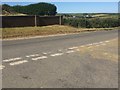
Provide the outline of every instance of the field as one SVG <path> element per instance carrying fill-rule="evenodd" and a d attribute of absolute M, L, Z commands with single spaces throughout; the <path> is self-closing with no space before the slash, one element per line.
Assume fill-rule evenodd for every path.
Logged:
<path fill-rule="evenodd" d="M 57 15 L 62 15 L 66 17 L 70 17 L 74 16 L 78 17 L 82 17 L 87 16 L 85 15 L 91 16 L 95 18 L 118 18 L 118 14 L 116 13 L 62 13 Z"/>

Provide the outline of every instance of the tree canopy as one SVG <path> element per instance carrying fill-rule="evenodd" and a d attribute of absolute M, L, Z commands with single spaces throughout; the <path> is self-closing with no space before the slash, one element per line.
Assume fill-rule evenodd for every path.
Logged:
<path fill-rule="evenodd" d="M 30 15 L 56 15 L 57 12 L 56 11 L 57 9 L 55 5 L 48 3 L 39 3 L 35 4 L 31 4 L 26 6 L 20 6 L 16 5 L 18 6 L 13 6 L 13 9 L 17 12 Z"/>
<path fill-rule="evenodd" d="M 54 4 L 46 3 L 42 2 L 44 3 L 29 4 L 31 5 L 22 6 L 18 5 L 14 6 L 10 6 L 6 4 L 2 5 L 3 8 L 4 6 L 5 11 L 7 9 L 8 10 L 9 8 L 10 12 L 12 10 L 13 11 L 14 10 L 16 12 L 30 15 L 56 15 L 57 14 L 56 10 L 57 12 L 57 8 Z"/>
<path fill-rule="evenodd" d="M 6 4 L 2 5 L 2 11 L 4 12 L 5 11 L 9 13 L 15 13 L 15 12 L 12 7 Z"/>

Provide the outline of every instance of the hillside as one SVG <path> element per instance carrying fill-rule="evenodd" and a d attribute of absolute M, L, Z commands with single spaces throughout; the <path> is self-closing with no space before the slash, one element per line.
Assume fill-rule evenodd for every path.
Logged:
<path fill-rule="evenodd" d="M 12 7 L 6 4 L 5 4 L 3 5 L 2 6 L 2 15 L 7 15 L 16 14 L 18 12 L 16 12 L 11 8 Z"/>
<path fill-rule="evenodd" d="M 4 4 L 1 6 L 0 7 L 2 7 L 2 15 L 4 16 L 17 15 L 24 15 L 26 14 L 19 13 L 15 11 L 12 7 L 6 4 Z"/>
<path fill-rule="evenodd" d="M 56 15 L 57 11 L 56 13 L 57 10 L 57 7 L 55 5 L 48 3 L 35 3 L 37 4 L 32 4 L 24 6 L 16 5 L 17 6 L 12 6 L 5 4 L 2 5 L 2 15 L 20 15 L 18 14 L 22 15 L 20 14 L 25 15 L 27 15 L 25 14 L 30 15 Z"/>

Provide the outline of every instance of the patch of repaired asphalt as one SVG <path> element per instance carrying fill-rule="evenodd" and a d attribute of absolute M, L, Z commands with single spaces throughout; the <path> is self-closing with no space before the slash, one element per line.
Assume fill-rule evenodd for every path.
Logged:
<path fill-rule="evenodd" d="M 118 62 L 118 40 L 116 39 L 112 39 L 114 40 L 110 40 L 110 42 L 104 43 L 106 45 L 99 44 L 101 45 L 84 46 L 86 47 L 79 47 L 79 51 L 81 55 L 82 53 L 83 57 L 85 55 L 89 55 L 95 59 L 97 59 L 101 60 L 99 59 L 104 60 L 110 60 L 116 62 Z"/>

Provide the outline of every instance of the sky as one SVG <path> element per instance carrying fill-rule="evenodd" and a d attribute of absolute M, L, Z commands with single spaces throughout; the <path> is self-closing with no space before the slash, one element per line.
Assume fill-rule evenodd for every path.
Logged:
<path fill-rule="evenodd" d="M 55 5 L 56 7 L 57 5 L 57 12 L 60 13 L 118 13 L 118 2 L 49 2 L 47 3 L 51 3 Z M 32 4 L 37 3 L 39 2 L 2 2 L 2 4 L 8 4 L 12 6 L 17 5 L 23 5 L 21 6 Z"/>

